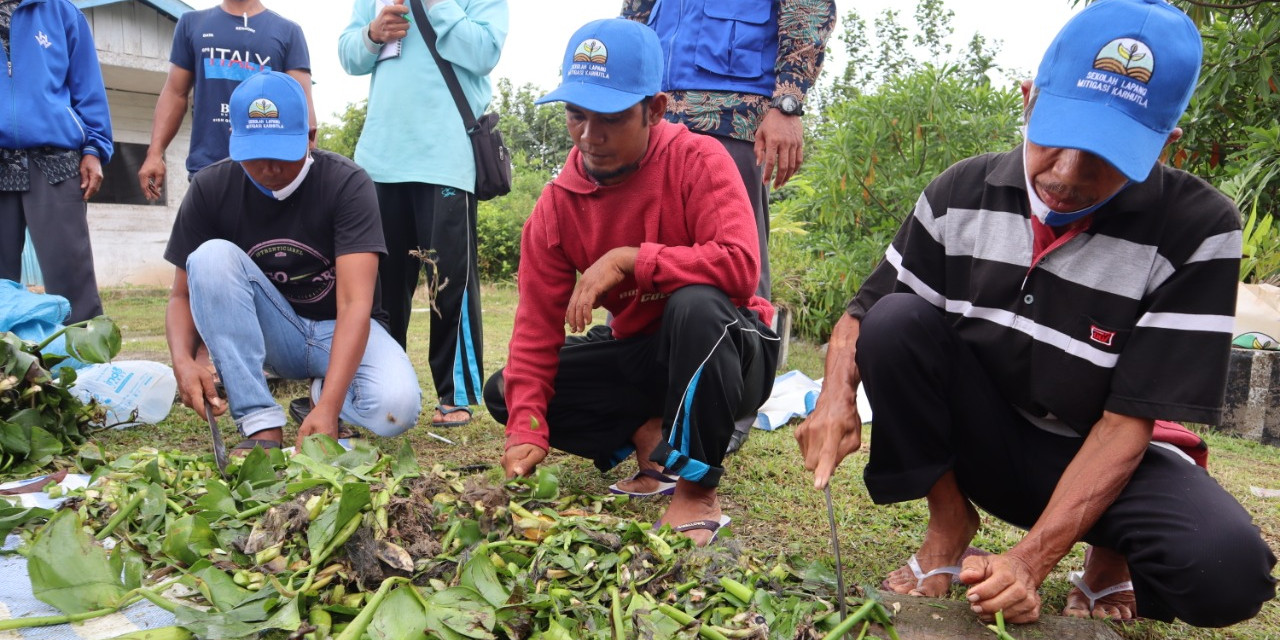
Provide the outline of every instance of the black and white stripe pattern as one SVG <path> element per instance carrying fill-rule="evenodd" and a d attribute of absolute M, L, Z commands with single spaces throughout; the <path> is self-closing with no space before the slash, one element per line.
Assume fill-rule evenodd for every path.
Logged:
<path fill-rule="evenodd" d="M 1209 185 L 1185 172 L 1161 166 L 1143 183 L 1130 186 L 1096 213 L 1089 228 L 1032 266 L 1033 235 L 1020 150 L 968 159 L 948 169 L 927 188 L 878 267 L 848 306 L 850 314 L 860 318 L 878 298 L 891 292 L 912 291 L 945 312 L 1014 405 L 1034 415 L 1055 417 L 1079 433 L 1086 432 L 1105 410 L 1142 417 L 1215 423 L 1220 417 L 1241 250 L 1240 217 L 1233 204 Z"/>

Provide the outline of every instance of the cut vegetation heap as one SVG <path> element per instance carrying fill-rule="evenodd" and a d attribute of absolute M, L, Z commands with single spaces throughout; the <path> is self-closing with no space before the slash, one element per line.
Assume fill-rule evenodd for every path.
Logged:
<path fill-rule="evenodd" d="M 408 444 L 394 457 L 361 444 L 348 451 L 324 436 L 312 436 L 295 456 L 257 449 L 219 475 L 212 457 L 141 451 L 97 464 L 88 489 L 74 491 L 56 514 L 40 509 L 0 509 L 0 535 L 18 526 L 24 537 L 34 595 L 68 615 L 0 622 L 0 629 L 66 622 L 107 614 L 143 597 L 175 613 L 174 637 L 239 638 L 276 628 L 279 637 L 499 639 L 652 638 L 656 639 L 827 638 L 877 622 L 894 638 L 888 612 L 875 599 L 855 604 L 860 620 L 838 620 L 833 571 L 826 563 L 805 564 L 792 557 L 753 558 L 730 540 L 710 549 L 695 549 L 691 541 L 665 527 L 660 531 L 615 513 L 625 496 L 560 495 L 557 468 L 543 468 L 533 477 L 496 485 L 464 470 L 420 469 Z M 161 597 L 175 582 L 188 587 L 188 596 Z M 109 552 L 100 541 L 115 540 Z"/>

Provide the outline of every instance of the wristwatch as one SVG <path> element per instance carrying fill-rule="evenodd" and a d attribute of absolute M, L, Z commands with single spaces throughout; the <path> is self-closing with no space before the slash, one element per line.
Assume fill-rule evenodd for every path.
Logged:
<path fill-rule="evenodd" d="M 785 115 L 792 116 L 800 116 L 804 114 L 802 102 L 795 95 L 785 94 L 778 96 L 774 97 L 770 103 L 770 106 L 777 109 Z"/>

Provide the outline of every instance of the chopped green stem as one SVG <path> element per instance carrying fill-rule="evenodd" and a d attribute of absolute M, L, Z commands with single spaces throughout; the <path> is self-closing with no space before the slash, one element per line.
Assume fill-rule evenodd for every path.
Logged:
<path fill-rule="evenodd" d="M 694 623 L 696 619 L 687 613 L 668 604 L 658 604 L 658 610 L 682 625 L 687 626 Z M 698 635 L 709 640 L 729 640 L 725 635 L 705 624 L 698 626 Z"/>
<path fill-rule="evenodd" d="M 0 621 L 0 631 L 6 631 L 18 629 L 74 623 L 107 615 L 117 612 L 119 608 L 104 608 L 78 614 L 22 618 L 5 620 Z"/>
<path fill-rule="evenodd" d="M 996 625 L 992 624 L 993 625 L 987 625 L 987 628 L 997 635 L 998 640 L 1017 640 L 1005 631 L 1001 629 Z"/>
<path fill-rule="evenodd" d="M 874 600 L 868 599 L 857 611 L 835 626 L 827 635 L 823 637 L 823 640 L 836 640 L 852 630 L 858 623 L 863 621 L 872 611 L 878 603 Z"/>
<path fill-rule="evenodd" d="M 143 597 L 171 612 L 177 611 L 177 605 L 158 595 L 170 586 L 174 581 L 161 583 L 150 589 L 141 588 L 128 592 L 116 607 L 111 607 L 75 614 L 23 618 L 4 620 L 0 620 L 0 631 L 7 631 L 19 629 L 65 624 L 71 624 L 116 613 Z"/>
<path fill-rule="evenodd" d="M 337 638 L 337 640 L 356 640 L 363 635 L 377 610 L 385 599 L 392 587 L 410 582 L 407 578 L 393 577 L 384 580 L 378 590 L 368 601 L 356 617 Z"/>
<path fill-rule="evenodd" d="M 721 577 L 719 580 L 720 585 L 729 593 L 743 602 L 749 604 L 752 602 L 755 593 L 754 589 L 732 579 L 727 577 Z"/>
<path fill-rule="evenodd" d="M 626 637 L 624 633 L 620 591 L 616 585 L 609 585 L 608 590 L 609 596 L 611 601 L 610 606 L 611 618 L 613 625 L 613 638 L 622 638 Z"/>
<path fill-rule="evenodd" d="M 138 491 L 134 495 L 124 507 L 117 510 L 106 524 L 95 536 L 95 540 L 103 540 L 112 534 L 118 526 L 122 523 L 141 505 L 144 496 L 142 491 Z"/>
<path fill-rule="evenodd" d="M 235 520 L 245 520 L 251 517 L 262 514 L 275 505 L 272 503 L 268 502 L 241 512 L 237 513 L 234 517 Z"/>

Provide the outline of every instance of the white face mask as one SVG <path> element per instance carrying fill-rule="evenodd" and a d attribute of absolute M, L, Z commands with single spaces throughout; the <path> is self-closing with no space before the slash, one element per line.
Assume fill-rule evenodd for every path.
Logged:
<path fill-rule="evenodd" d="M 271 191 L 255 181 L 246 171 L 246 176 L 262 193 L 279 201 L 285 200 L 296 191 L 308 174 L 314 160 L 312 156 L 308 153 L 304 164 L 297 177 L 287 186 L 277 191 Z"/>
<path fill-rule="evenodd" d="M 1032 215 L 1045 224 L 1052 227 L 1062 226 L 1083 218 L 1106 204 L 1128 186 L 1129 180 L 1110 196 L 1091 206 L 1074 212 L 1060 212 L 1054 211 L 1040 199 L 1035 189 L 1029 174 L 1027 155 L 1028 142 L 1025 137 L 1025 127 L 1024 130 L 1023 156 L 1024 170 L 1024 177 Z"/>

